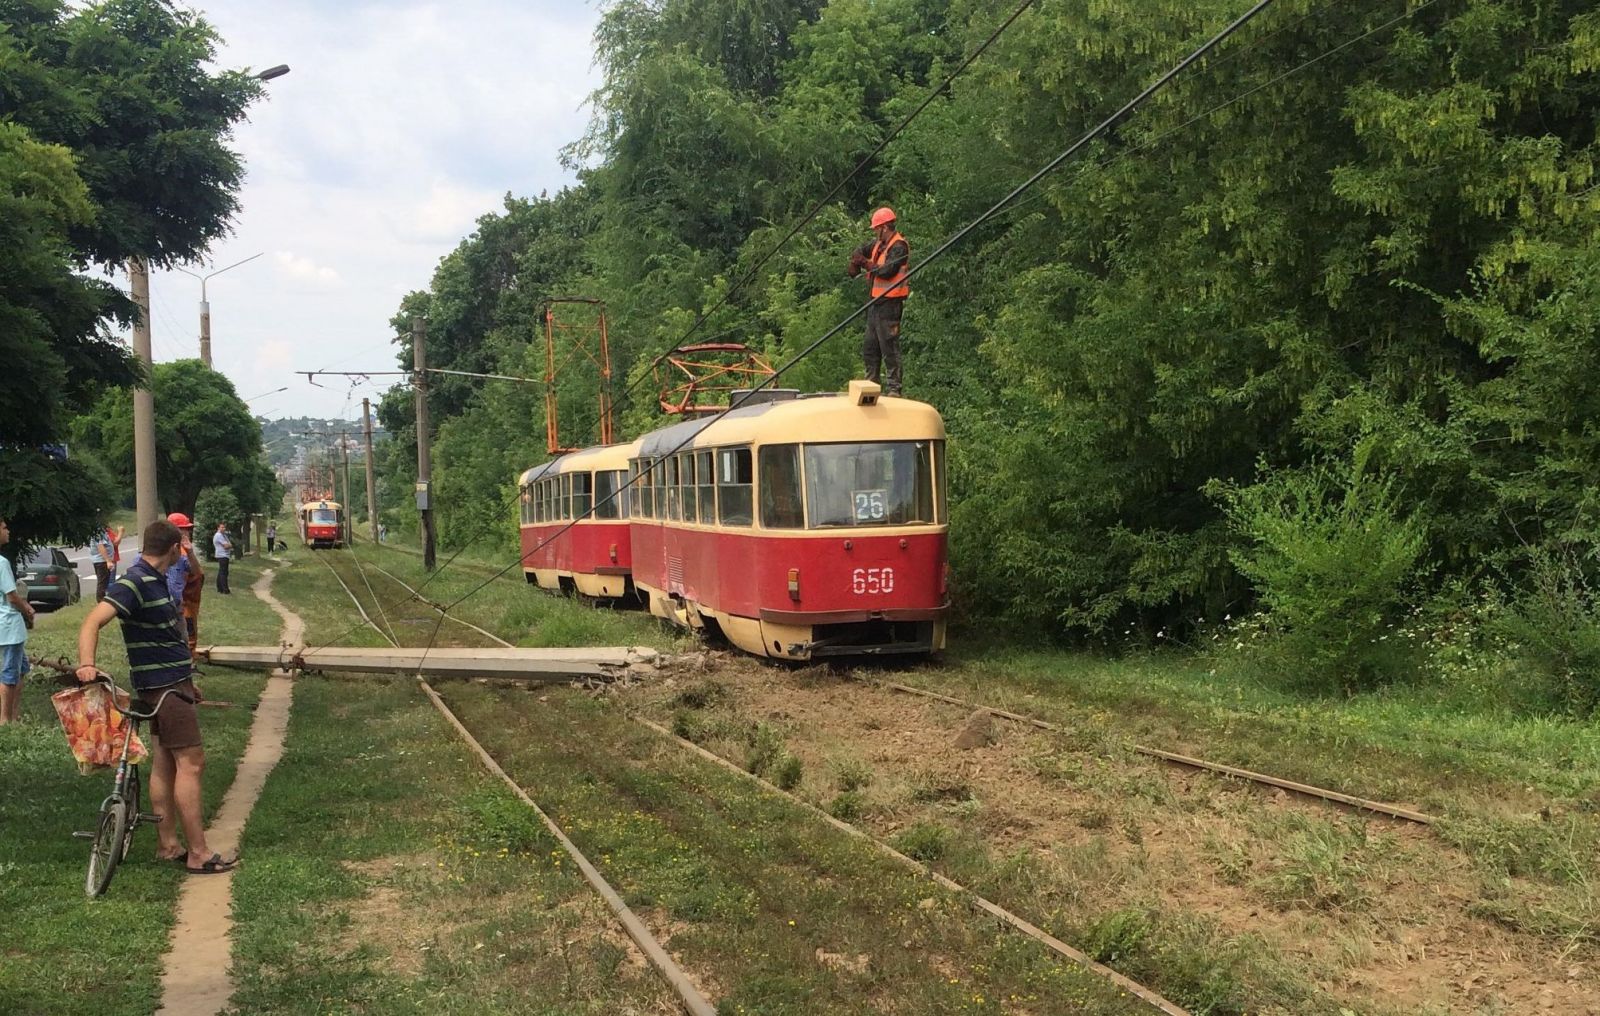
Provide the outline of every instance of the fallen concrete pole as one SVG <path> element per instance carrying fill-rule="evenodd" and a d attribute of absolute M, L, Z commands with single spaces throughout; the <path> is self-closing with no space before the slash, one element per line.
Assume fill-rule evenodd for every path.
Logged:
<path fill-rule="evenodd" d="M 277 668 L 330 673 L 364 673 L 451 678 L 501 677 L 556 683 L 588 678 L 606 680 L 624 673 L 631 665 L 655 663 L 657 651 L 643 647 L 551 648 L 378 648 L 279 646 L 211 646 L 198 647 L 196 656 L 202 663 L 249 669 Z"/>

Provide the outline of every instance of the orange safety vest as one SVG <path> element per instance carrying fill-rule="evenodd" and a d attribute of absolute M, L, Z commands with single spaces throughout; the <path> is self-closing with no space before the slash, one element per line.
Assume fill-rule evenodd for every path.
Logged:
<path fill-rule="evenodd" d="M 909 244 L 897 231 L 886 243 L 882 242 L 876 243 L 871 252 L 869 263 L 870 267 L 875 270 L 883 265 L 891 248 L 897 243 L 902 242 L 906 243 L 907 261 L 893 277 L 881 278 L 876 275 L 871 276 L 871 297 L 904 298 L 909 296 L 909 286 L 906 280 L 909 273 Z"/>

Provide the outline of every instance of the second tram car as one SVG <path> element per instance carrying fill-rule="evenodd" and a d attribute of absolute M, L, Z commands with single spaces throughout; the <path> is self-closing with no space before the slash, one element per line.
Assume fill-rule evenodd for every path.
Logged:
<path fill-rule="evenodd" d="M 638 442 L 575 451 L 529 470 L 520 476 L 522 565 L 528 582 L 553 590 L 570 589 L 591 597 L 614 600 L 632 596 L 630 530 L 627 514 L 627 499 L 619 494 L 625 484 L 629 460 L 637 454 Z"/>
<path fill-rule="evenodd" d="M 314 548 L 338 548 L 343 545 L 344 523 L 343 507 L 337 502 L 325 500 L 303 502 L 297 509 L 298 525 L 303 545 Z"/>

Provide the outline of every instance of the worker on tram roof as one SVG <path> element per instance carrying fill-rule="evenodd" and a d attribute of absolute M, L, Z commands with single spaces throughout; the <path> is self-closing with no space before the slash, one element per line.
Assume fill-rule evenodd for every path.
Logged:
<path fill-rule="evenodd" d="M 909 244 L 897 230 L 896 214 L 889 207 L 880 207 L 871 217 L 874 239 L 855 249 L 850 256 L 847 274 L 853 279 L 865 270 L 874 302 L 867 308 L 863 355 L 867 380 L 879 383 L 881 366 L 888 373 L 883 388 L 885 395 L 900 396 L 902 388 L 902 379 L 899 343 L 903 306 L 908 295 Z"/>

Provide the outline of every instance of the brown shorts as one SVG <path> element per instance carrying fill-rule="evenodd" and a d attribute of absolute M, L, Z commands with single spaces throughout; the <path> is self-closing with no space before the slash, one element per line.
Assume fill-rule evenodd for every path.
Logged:
<path fill-rule="evenodd" d="M 157 737 L 164 748 L 175 749 L 200 746 L 202 741 L 195 701 L 199 697 L 192 681 L 186 680 L 170 688 L 175 694 L 167 694 L 150 726 L 151 733 Z M 146 704 L 154 704 L 169 688 L 138 691 L 141 698 Z M 179 694 L 186 696 L 190 701 L 180 698 Z"/>

